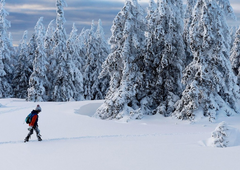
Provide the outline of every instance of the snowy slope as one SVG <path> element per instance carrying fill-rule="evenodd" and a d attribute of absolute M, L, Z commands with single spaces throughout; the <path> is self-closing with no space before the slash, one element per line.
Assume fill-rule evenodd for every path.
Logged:
<path fill-rule="evenodd" d="M 26 116 L 38 104 L 17 99 L 1 99 L 0 102 L 3 106 L 0 109 L 0 170 L 22 170 L 30 168 L 36 170 L 138 170 L 238 170 L 240 167 L 240 142 L 233 147 L 223 148 L 206 147 L 205 141 L 211 137 L 211 133 L 220 122 L 224 120 L 228 124 L 236 129 L 240 129 L 240 115 L 236 115 L 232 117 L 221 117 L 214 123 L 209 123 L 207 119 L 203 119 L 195 123 L 191 124 L 187 121 L 181 121 L 170 118 L 165 118 L 160 115 L 146 117 L 142 120 L 138 121 L 131 121 L 127 123 L 120 121 L 99 120 L 91 117 L 94 113 L 96 109 L 104 101 L 92 101 L 53 103 L 48 102 L 44 103 L 40 103 L 42 110 L 39 116 L 39 127 L 44 141 L 38 142 L 34 133 L 29 143 L 23 143 L 23 140 L 27 134 L 27 125 L 23 123 Z"/>

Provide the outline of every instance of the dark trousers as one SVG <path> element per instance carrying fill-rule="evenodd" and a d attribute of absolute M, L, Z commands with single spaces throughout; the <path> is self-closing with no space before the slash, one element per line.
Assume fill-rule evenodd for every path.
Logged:
<path fill-rule="evenodd" d="M 34 126 L 29 132 L 26 138 L 29 139 L 33 133 L 33 131 L 35 131 L 38 139 L 39 138 L 41 137 L 39 128 L 37 127 L 39 126 Z"/>

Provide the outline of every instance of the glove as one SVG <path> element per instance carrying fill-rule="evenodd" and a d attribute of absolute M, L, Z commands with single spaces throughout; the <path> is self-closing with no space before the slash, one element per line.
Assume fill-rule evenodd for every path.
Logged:
<path fill-rule="evenodd" d="M 31 131 L 33 127 L 31 126 L 29 126 L 28 130 Z"/>

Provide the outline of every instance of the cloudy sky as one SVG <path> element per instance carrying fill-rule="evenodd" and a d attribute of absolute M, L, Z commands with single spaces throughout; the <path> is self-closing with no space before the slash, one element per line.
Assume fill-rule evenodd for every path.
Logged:
<path fill-rule="evenodd" d="M 80 33 L 82 28 L 90 28 L 92 20 L 97 21 L 101 18 L 107 38 L 111 35 L 110 31 L 111 25 L 114 18 L 124 5 L 125 0 L 65 0 L 69 6 L 64 8 L 65 12 L 65 17 L 67 21 L 65 25 L 68 34 L 70 32 L 73 22 L 75 23 Z M 56 18 L 56 11 L 55 4 L 56 0 L 6 0 L 6 9 L 10 15 L 6 18 L 10 21 L 12 26 L 9 30 L 12 34 L 12 37 L 15 45 L 17 45 L 21 38 L 24 31 L 28 30 L 30 35 L 28 36 L 30 37 L 33 31 L 33 29 L 37 21 L 40 17 L 44 17 L 44 23 L 46 27 L 51 20 Z M 232 22 L 230 23 L 237 26 L 240 25 L 240 0 L 230 0 L 230 1 L 239 21 Z M 144 7 L 146 7 L 149 0 L 139 0 L 140 4 Z"/>

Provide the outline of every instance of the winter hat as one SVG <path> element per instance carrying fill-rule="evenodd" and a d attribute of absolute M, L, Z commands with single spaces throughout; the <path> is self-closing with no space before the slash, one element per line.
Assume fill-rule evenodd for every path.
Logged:
<path fill-rule="evenodd" d="M 37 105 L 36 109 L 34 110 L 41 112 L 41 108 L 40 105 Z"/>

